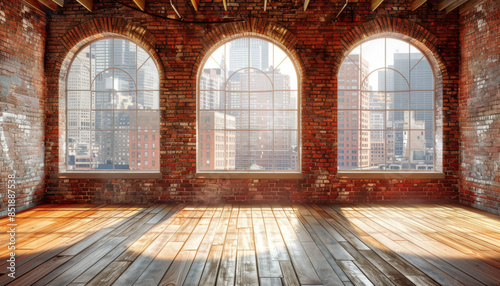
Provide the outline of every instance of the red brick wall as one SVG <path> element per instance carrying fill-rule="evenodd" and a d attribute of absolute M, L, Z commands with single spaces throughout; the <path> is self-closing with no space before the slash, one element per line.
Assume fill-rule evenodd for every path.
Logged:
<path fill-rule="evenodd" d="M 460 98 L 461 159 L 460 194 L 460 201 L 465 204 L 493 212 L 500 213 L 500 93 L 500 2 L 493 0 L 487 0 L 480 3 L 460 17 L 461 30 L 460 34 L 462 63 L 460 73 L 461 77 L 459 98 Z"/>
<path fill-rule="evenodd" d="M 262 10 L 263 1 L 232 1 L 228 12 L 224 12 L 221 1 L 200 1 L 200 10 L 197 14 L 187 1 L 176 1 L 177 8 L 186 20 L 216 20 L 240 18 L 247 22 L 210 25 L 181 24 L 142 14 L 107 0 L 94 1 L 94 12 L 88 12 L 73 0 L 51 17 L 48 29 L 46 64 L 48 104 L 46 109 L 47 123 L 47 141 L 48 199 L 53 202 L 86 202 L 143 203 L 174 201 L 235 201 L 348 202 L 450 201 L 458 199 L 459 146 L 458 106 L 459 42 L 458 12 L 446 13 L 437 12 L 436 4 L 426 3 L 416 11 L 409 11 L 409 1 L 386 0 L 375 12 L 371 12 L 369 0 L 350 3 L 335 23 L 333 18 L 341 8 L 341 3 L 317 0 L 311 2 L 305 13 L 302 7 L 303 1 L 271 1 L 266 12 Z M 302 80 L 302 168 L 305 179 L 297 180 L 259 179 L 240 180 L 232 179 L 196 179 L 196 81 L 199 64 L 213 45 L 226 38 L 241 33 L 252 33 L 266 36 L 288 48 L 301 66 Z M 388 180 L 347 180 L 338 178 L 336 169 L 336 71 L 345 54 L 363 39 L 377 34 L 396 35 L 409 40 L 434 56 L 443 103 L 441 110 L 443 121 L 443 168 L 446 178 L 441 180 L 400 179 Z M 93 179 L 59 179 L 58 175 L 60 124 L 59 105 L 65 95 L 60 94 L 59 77 L 66 69 L 72 54 L 92 35 L 102 36 L 111 32 L 128 36 L 141 43 L 149 50 L 153 51 L 162 69 L 161 88 L 161 179 L 153 180 Z M 175 16 L 173 10 L 163 1 L 148 0 L 147 11 L 166 16 Z"/>
<path fill-rule="evenodd" d="M 16 205 L 18 210 L 37 204 L 42 200 L 45 192 L 44 173 L 44 108 L 45 92 L 44 63 L 46 18 L 44 14 L 32 9 L 18 1 L 0 1 L 0 141 L 0 216 L 6 213 L 8 202 L 8 189 L 16 192 Z M 11 174 L 15 176 L 15 188 L 9 188 L 13 185 L 8 183 L 8 179 Z"/>

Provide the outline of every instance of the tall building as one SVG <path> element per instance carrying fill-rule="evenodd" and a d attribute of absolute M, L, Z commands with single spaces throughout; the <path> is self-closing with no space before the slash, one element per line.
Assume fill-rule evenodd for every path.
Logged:
<path fill-rule="evenodd" d="M 236 123 L 236 117 L 217 111 L 207 111 L 205 112 L 200 112 L 199 120 L 200 128 L 198 134 L 198 157 L 199 155 L 198 166 L 199 170 L 234 170 L 236 166 L 236 135 L 237 131 L 230 131 L 235 129 Z"/>
<path fill-rule="evenodd" d="M 249 38 L 244 38 L 233 41 L 229 43 L 229 65 L 228 70 L 231 72 L 237 71 L 240 69 L 250 67 L 258 69 L 264 71 L 268 70 L 270 66 L 269 57 L 269 43 L 266 41 L 257 39 Z"/>
<path fill-rule="evenodd" d="M 404 78 L 395 73 L 388 73 L 386 81 L 387 89 L 395 91 L 406 91 L 402 93 L 395 93 L 393 100 L 393 106 L 396 111 L 390 116 L 388 121 L 396 131 L 392 132 L 394 145 L 394 156 L 391 160 L 394 166 L 399 165 L 403 169 L 416 169 L 417 164 L 424 164 L 431 167 L 433 163 L 433 150 L 434 146 L 433 137 L 434 122 L 433 105 L 434 91 L 433 73 L 430 66 L 421 53 L 394 53 L 394 65 L 388 66 L 398 71 L 402 71 Z M 414 111 L 410 113 L 403 110 L 407 110 L 411 107 L 413 109 L 426 109 L 430 111 Z M 413 160 L 413 158 L 427 158 L 427 160 Z M 413 153 L 423 153 L 423 155 L 414 155 Z M 414 131 L 404 131 L 400 129 L 410 130 Z M 418 133 L 424 133 L 420 135 L 413 135 Z"/>
<path fill-rule="evenodd" d="M 338 166 L 343 170 L 365 168 L 370 167 L 370 150 L 371 146 L 370 141 L 370 132 L 365 130 L 370 127 L 370 112 L 364 112 L 358 113 L 357 109 L 368 110 L 370 103 L 370 88 L 367 80 L 362 81 L 368 76 L 369 63 L 362 58 L 360 62 L 360 55 L 349 55 L 349 60 L 344 61 L 339 72 L 338 86 L 339 92 L 338 96 L 339 106 L 338 122 L 339 132 L 338 141 L 340 153 L 338 155 Z M 360 132 L 360 128 L 364 130 Z"/>

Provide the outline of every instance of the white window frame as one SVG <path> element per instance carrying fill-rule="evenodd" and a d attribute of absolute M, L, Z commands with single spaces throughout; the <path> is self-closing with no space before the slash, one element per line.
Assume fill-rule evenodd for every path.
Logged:
<path fill-rule="evenodd" d="M 199 126 L 201 124 L 197 124 L 197 169 L 196 178 L 224 178 L 228 179 L 233 178 L 296 178 L 298 179 L 303 178 L 301 170 L 301 107 L 300 109 L 301 97 L 300 70 L 293 56 L 288 52 L 286 48 L 269 38 L 259 35 L 243 36 L 233 37 L 228 40 L 221 42 L 215 46 L 208 52 L 199 68 L 197 80 L 197 122 L 199 122 L 200 114 L 200 94 L 202 90 L 200 87 L 200 80 L 205 65 L 213 54 L 219 47 L 224 46 L 225 50 L 225 56 L 228 57 L 228 43 L 238 39 L 248 39 L 249 41 L 254 38 L 261 40 L 267 41 L 270 45 L 274 45 L 282 50 L 293 63 L 297 77 L 297 89 L 289 89 L 297 92 L 297 108 L 292 110 L 297 112 L 297 129 L 288 129 L 285 131 L 297 131 L 297 170 L 200 170 L 200 163 L 202 163 L 200 155 L 204 150 L 200 150 L 199 138 L 201 137 Z M 228 91 L 226 85 L 228 81 L 227 75 L 224 71 L 224 92 Z M 249 112 L 249 121 L 252 121 L 250 103 L 250 96 L 248 96 L 249 103 L 248 109 L 243 110 Z M 231 131 L 260 131 L 251 129 L 231 129 Z M 290 111 L 287 109 L 273 109 L 268 110 L 271 111 L 282 111 Z M 266 129 L 266 131 L 281 131 L 281 129 L 274 129 L 274 125 L 272 129 Z M 274 101 L 274 81 L 272 82 L 273 90 L 273 103 Z M 227 108 L 224 106 L 224 116 L 225 118 Z M 229 154 L 225 147 L 224 154 Z M 225 161 L 229 160 L 224 155 Z M 272 153 L 274 154 L 274 143 Z M 224 129 L 225 132 L 230 129 Z M 250 48 L 249 50 L 249 58 L 250 56 Z M 245 67 L 252 69 L 252 67 Z M 222 164 L 216 162 L 215 164 Z"/>
<path fill-rule="evenodd" d="M 424 110 L 416 109 L 411 109 L 411 93 L 419 90 L 412 90 L 410 81 L 408 90 L 402 91 L 387 91 L 385 87 L 383 91 L 378 91 L 385 94 L 385 108 L 381 109 L 363 109 L 361 102 L 356 109 L 345 107 L 336 109 L 340 112 L 357 112 L 358 129 L 356 129 L 339 127 L 339 131 L 357 131 L 359 137 L 365 131 L 383 131 L 385 135 L 387 131 L 406 131 L 432 131 L 434 143 L 433 154 L 433 169 L 420 170 L 420 168 L 404 170 L 396 170 L 388 168 L 384 170 L 362 169 L 353 169 L 351 170 L 341 169 L 344 165 L 339 159 L 344 150 L 342 149 L 344 144 L 338 141 L 337 157 L 338 161 L 337 167 L 338 177 L 347 179 L 388 178 L 416 178 L 441 179 L 445 177 L 442 171 L 442 163 L 438 165 L 437 160 L 442 156 L 437 156 L 437 152 L 443 152 L 437 147 L 443 144 L 437 141 L 443 139 L 436 134 L 438 117 L 436 109 L 438 105 L 437 86 L 437 78 L 433 62 L 429 59 L 428 55 L 410 42 L 397 38 L 382 36 L 367 40 L 355 46 L 350 50 L 360 49 L 360 59 L 362 56 L 362 44 L 377 39 L 385 39 L 385 44 L 383 53 L 387 55 L 387 39 L 393 39 L 408 43 L 412 47 L 420 51 L 420 52 L 430 65 L 433 76 L 433 130 L 411 129 L 411 125 L 406 129 L 387 129 L 387 111 L 406 111 L 411 117 L 411 112 L 418 111 L 429 111 L 428 109 Z M 361 115 L 367 111 L 381 111 L 384 115 L 384 129 L 363 129 L 361 125 L 362 120 Z M 387 108 L 387 93 L 407 92 L 409 97 L 408 100 L 408 109 L 391 109 Z M 360 97 L 363 92 L 370 92 L 363 89 L 363 82 L 373 73 L 382 69 L 390 69 L 387 64 L 386 56 L 384 66 L 371 71 L 359 82 L 358 86 L 354 89 L 342 86 L 338 86 L 337 92 L 357 92 Z M 362 148 L 358 145 L 357 150 L 359 151 L 368 150 L 369 158 L 373 153 L 370 146 L 367 148 Z M 340 79 L 343 68 L 343 64 L 341 64 L 338 70 L 337 78 Z M 411 65 L 411 58 L 409 57 L 409 65 L 410 71 L 419 64 Z M 388 166 L 387 155 L 384 155 L 385 166 Z M 406 148 L 411 152 L 411 140 L 408 140 L 410 145 Z M 387 153 L 387 146 L 384 146 L 384 153 Z M 361 73 L 361 69 L 359 66 L 356 72 Z M 348 65 L 345 70 L 350 70 Z M 387 143 L 388 137 L 384 136 Z M 426 92 L 432 90 L 422 90 Z M 358 139 L 358 144 L 362 144 Z M 340 136 L 338 131 L 337 138 Z M 362 155 L 357 157 L 361 159 Z M 409 48 L 409 54 L 411 49 Z"/>
<path fill-rule="evenodd" d="M 65 120 L 65 131 L 64 156 L 66 157 L 64 166 L 60 165 L 59 178 L 107 178 L 111 175 L 115 178 L 161 178 L 160 169 L 142 170 L 103 169 L 81 170 L 68 170 L 68 129 L 70 129 L 68 125 L 68 92 L 70 91 L 68 82 L 70 79 L 70 71 L 73 64 L 77 59 L 78 55 L 85 49 L 96 42 L 104 40 L 113 40 L 113 52 L 115 40 L 123 40 L 132 43 L 136 46 L 136 70 L 140 69 L 144 63 L 151 59 L 155 66 L 158 75 L 158 79 L 160 79 L 159 69 L 155 59 L 144 47 L 132 40 L 125 37 L 115 36 L 95 40 L 88 43 L 75 53 L 70 63 L 66 72 L 64 81 L 65 112 L 64 116 Z M 93 78 L 91 71 L 89 74 L 91 85 L 88 90 L 82 89 L 78 89 L 78 91 L 88 91 L 91 95 L 93 91 L 92 84 L 99 75 L 106 70 L 120 70 L 125 71 L 112 65 L 110 67 L 102 71 Z M 149 55 L 141 66 L 137 61 L 137 52 L 140 48 Z M 121 131 L 114 125 L 115 116 L 112 116 L 112 129 L 106 130 L 96 130 L 91 125 L 89 129 L 72 129 L 75 130 L 89 130 L 92 138 L 92 131 Z M 160 83 L 158 82 L 158 89 L 147 89 L 147 91 L 152 91 L 157 92 L 158 96 L 158 106 L 160 102 L 159 96 L 160 94 Z M 88 110 L 91 117 L 94 110 L 98 110 L 92 107 L 92 96 L 90 96 L 90 108 Z M 137 82 L 134 89 L 123 92 L 135 92 L 137 96 L 138 91 L 144 91 L 138 88 Z M 159 119 L 161 121 L 160 108 L 156 109 L 146 109 L 158 112 Z M 129 159 L 131 167 L 138 166 L 134 160 Z M 111 152 L 114 158 L 118 155 L 115 148 Z M 137 108 L 128 110 L 137 112 L 142 109 Z M 111 93 L 121 92 L 122 91 L 110 90 Z M 122 110 L 113 108 L 108 111 Z M 111 57 L 114 62 L 114 52 Z M 160 130 L 160 125 L 158 125 L 157 130 Z M 136 129 L 134 132 L 140 131 L 140 129 Z M 113 167 L 116 161 L 113 160 Z M 107 111 L 105 110 L 99 109 L 99 111 Z"/>

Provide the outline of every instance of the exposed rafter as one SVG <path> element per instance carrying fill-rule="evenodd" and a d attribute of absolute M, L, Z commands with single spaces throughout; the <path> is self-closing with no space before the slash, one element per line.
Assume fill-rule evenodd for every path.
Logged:
<path fill-rule="evenodd" d="M 35 9 L 41 11 L 41 12 L 45 12 L 43 6 L 36 0 L 23 0 L 23 2 Z"/>
<path fill-rule="evenodd" d="M 445 11 L 448 13 L 452 11 L 457 8 L 469 0 L 459 0 L 445 8 Z"/>
<path fill-rule="evenodd" d="M 197 11 L 199 10 L 199 0 L 191 0 L 191 2 L 196 12 Z"/>
<path fill-rule="evenodd" d="M 459 13 L 464 13 L 468 11 L 477 5 L 481 0 L 470 0 L 465 3 L 466 4 L 461 5 L 459 9 Z"/>
<path fill-rule="evenodd" d="M 374 11 L 378 8 L 378 6 L 385 0 L 372 0 L 371 3 L 371 10 Z"/>
<path fill-rule="evenodd" d="M 426 2 L 428 1 L 426 0 L 413 0 L 411 3 L 410 7 L 411 11 L 415 11 L 417 9 Z"/>
<path fill-rule="evenodd" d="M 50 9 L 50 10 L 55 11 L 57 10 L 57 4 L 50 0 L 38 0 L 39 2 Z"/>
<path fill-rule="evenodd" d="M 442 11 L 443 10 L 450 5 L 456 1 L 457 0 L 440 0 L 437 7 L 439 11 Z"/>
<path fill-rule="evenodd" d="M 267 9 L 267 0 L 264 0 L 264 6 L 263 10 L 266 11 Z"/>
<path fill-rule="evenodd" d="M 305 0 L 304 3 L 304 8 L 303 6 L 304 11 L 306 11 L 308 7 L 310 0 Z"/>
<path fill-rule="evenodd" d="M 134 3 L 143 11 L 145 10 L 146 2 L 146 0 L 134 0 Z"/>
<path fill-rule="evenodd" d="M 80 4 L 90 11 L 92 11 L 93 7 L 93 0 L 77 0 Z"/>
<path fill-rule="evenodd" d="M 224 10 L 227 11 L 227 0 L 223 0 Z"/>
<path fill-rule="evenodd" d="M 64 0 L 52 0 L 52 1 L 61 7 L 65 6 L 64 5 Z"/>

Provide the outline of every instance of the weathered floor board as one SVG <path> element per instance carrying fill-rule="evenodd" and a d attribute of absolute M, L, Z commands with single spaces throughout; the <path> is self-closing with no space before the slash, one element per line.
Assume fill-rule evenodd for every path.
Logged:
<path fill-rule="evenodd" d="M 290 205 L 283 204 L 263 205 L 236 204 L 209 205 L 145 205 L 44 205 L 19 213 L 16 217 L 16 263 L 14 279 L 9 276 L 8 218 L 0 218 L 0 285 L 203 285 L 411 285 L 500 285 L 500 216 L 458 205 Z"/>

